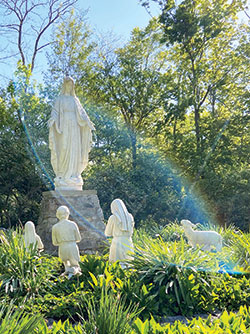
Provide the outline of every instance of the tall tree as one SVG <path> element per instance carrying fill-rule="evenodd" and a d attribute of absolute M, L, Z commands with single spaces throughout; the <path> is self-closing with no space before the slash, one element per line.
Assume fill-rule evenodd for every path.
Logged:
<path fill-rule="evenodd" d="M 97 103 L 110 106 L 117 114 L 121 116 L 129 132 L 132 150 L 132 161 L 135 168 L 136 162 L 138 138 L 138 134 L 142 134 L 145 130 L 145 125 L 153 124 L 162 107 L 162 103 L 168 93 L 166 86 L 170 81 L 168 76 L 164 74 L 166 63 L 166 54 L 162 52 L 159 36 L 157 32 L 157 23 L 153 20 L 145 30 L 141 30 L 137 28 L 133 30 L 131 39 L 124 47 L 116 49 L 115 52 L 107 53 L 101 49 L 99 53 L 99 59 L 94 66 L 89 77 L 83 76 L 80 81 L 80 85 L 85 92 Z"/>
<path fill-rule="evenodd" d="M 246 228 L 248 211 L 246 206 L 239 205 L 238 198 L 242 197 L 243 203 L 247 202 L 248 180 L 247 167 L 249 163 L 249 93 L 246 88 L 249 81 L 250 66 L 249 59 L 249 27 L 238 22 L 237 13 L 246 7 L 246 1 L 205 1 L 201 0 L 193 1 L 188 0 L 178 1 L 156 1 L 160 7 L 162 12 L 159 19 L 162 25 L 163 33 L 163 42 L 169 55 L 168 60 L 173 70 L 172 75 L 173 80 L 178 83 L 175 90 L 175 98 L 166 104 L 166 117 L 159 127 L 159 132 L 154 142 L 161 142 L 160 149 L 174 159 L 177 163 L 183 167 L 183 173 L 192 179 L 191 184 L 187 189 L 197 192 L 206 197 L 206 201 L 210 201 L 212 211 L 222 218 L 223 223 L 233 222 Z M 151 1 L 140 1 L 144 6 L 148 6 Z M 177 112 L 178 117 L 173 115 L 181 106 L 182 112 Z M 238 183 L 240 174 L 242 187 Z"/>
<path fill-rule="evenodd" d="M 16 83 L 10 83 L 7 89 L 2 89 L 0 100 L 1 117 L 0 134 L 0 164 L 1 168 L 0 183 L 0 220 L 1 226 L 10 227 L 19 223 L 23 223 L 28 220 L 37 221 L 39 213 L 39 204 L 41 200 L 41 194 L 48 184 L 44 172 L 35 157 L 35 153 L 43 163 L 47 147 L 44 136 L 47 113 L 48 109 L 43 99 L 39 99 L 33 91 L 33 86 L 29 80 L 30 73 L 24 66 L 20 66 L 17 75 L 19 79 Z"/>
<path fill-rule="evenodd" d="M 52 49 L 47 55 L 49 67 L 48 74 L 54 85 L 56 81 L 60 81 L 63 76 L 68 75 L 72 76 L 76 80 L 83 75 L 82 71 L 88 72 L 91 69 L 93 61 L 91 57 L 96 44 L 91 39 L 92 32 L 86 22 L 87 21 L 85 13 L 77 14 L 72 9 L 68 16 L 54 28 L 52 36 Z"/>
<path fill-rule="evenodd" d="M 185 76 L 191 108 L 194 114 L 194 120 L 196 139 L 196 147 L 199 154 L 202 149 L 202 137 L 200 127 L 200 120 L 203 107 L 207 100 L 209 94 L 224 80 L 224 76 L 228 74 L 232 66 L 226 69 L 220 61 L 214 62 L 216 54 L 211 55 L 211 50 L 214 44 L 224 48 L 225 53 L 229 51 L 225 44 L 225 41 L 229 47 L 233 42 L 235 37 L 235 29 L 236 13 L 243 8 L 245 1 L 240 0 L 229 3 L 222 0 L 217 1 L 213 0 L 202 0 L 196 1 L 190 0 L 182 1 L 157 1 L 161 7 L 162 11 L 159 19 L 163 28 L 163 40 L 168 46 L 172 46 L 173 53 L 173 62 Z M 150 3 L 146 1 L 142 1 L 145 7 Z M 224 70 L 220 70 L 222 65 Z M 218 42 L 222 39 L 222 43 Z"/>
<path fill-rule="evenodd" d="M 77 0 L 58 0 L 40 1 L 40 2 L 32 0 L 0 0 L 0 7 L 2 10 L 2 14 L 0 28 L 2 35 L 6 36 L 6 42 L 8 45 L 8 51 L 13 50 L 12 52 L 19 55 L 23 65 L 31 64 L 31 72 L 34 68 L 36 58 L 39 52 L 51 43 L 51 41 L 46 40 L 46 33 L 51 26 L 55 23 L 71 9 L 74 4 L 76 4 Z"/>

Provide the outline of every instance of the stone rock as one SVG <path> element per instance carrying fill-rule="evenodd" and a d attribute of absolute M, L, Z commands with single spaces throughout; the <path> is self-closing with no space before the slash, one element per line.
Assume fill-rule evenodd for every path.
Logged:
<path fill-rule="evenodd" d="M 59 206 L 66 205 L 70 211 L 70 215 L 69 219 L 77 223 L 79 228 L 82 240 L 78 245 L 81 253 L 93 254 L 98 251 L 102 251 L 106 243 L 106 238 L 104 234 L 105 227 L 103 214 L 96 191 L 94 190 L 65 190 L 63 191 L 48 191 L 43 193 L 43 198 L 41 204 L 40 215 L 36 229 L 44 244 L 44 250 L 48 253 L 55 255 L 57 255 L 57 247 L 52 245 L 52 226 L 57 223 L 56 212 Z"/>

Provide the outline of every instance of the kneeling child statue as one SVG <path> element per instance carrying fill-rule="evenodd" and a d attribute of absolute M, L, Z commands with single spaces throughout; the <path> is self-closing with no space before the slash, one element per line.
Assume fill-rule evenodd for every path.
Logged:
<path fill-rule="evenodd" d="M 60 206 L 57 210 L 56 215 L 59 220 L 59 222 L 55 224 L 52 228 L 52 242 L 54 246 L 59 246 L 59 256 L 63 263 L 65 267 L 65 271 L 64 275 L 68 275 L 69 278 L 77 274 L 81 274 L 81 271 L 79 265 L 80 258 L 79 251 L 77 244 L 81 240 L 81 236 L 78 227 L 76 223 L 68 219 L 70 214 L 69 210 L 67 206 Z"/>

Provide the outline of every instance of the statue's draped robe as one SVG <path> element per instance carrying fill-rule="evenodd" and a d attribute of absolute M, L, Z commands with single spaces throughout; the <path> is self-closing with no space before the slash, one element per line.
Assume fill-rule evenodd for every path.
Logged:
<path fill-rule="evenodd" d="M 52 227 L 52 242 L 54 246 L 59 246 L 59 256 L 63 263 L 68 263 L 69 266 L 78 266 L 78 262 L 80 261 L 79 249 L 76 243 L 80 242 L 81 236 L 78 227 L 75 222 L 65 219 L 60 221 Z"/>
<path fill-rule="evenodd" d="M 121 200 L 117 199 L 112 202 L 111 206 L 111 210 L 113 214 L 109 217 L 107 225 L 105 231 L 105 235 L 109 237 L 113 237 L 112 240 L 110 249 L 109 260 L 110 262 L 121 261 L 121 265 L 123 266 L 122 260 L 132 259 L 130 254 L 128 253 L 133 251 L 133 246 L 132 237 L 134 225 L 134 221 L 133 217 L 127 210 L 124 204 Z"/>
<path fill-rule="evenodd" d="M 34 237 L 33 235 L 31 239 L 31 236 L 26 234 L 24 234 L 24 240 L 26 248 L 29 249 L 29 248 L 31 244 L 36 245 L 36 246 L 38 250 L 42 250 L 44 247 L 43 243 L 40 237 L 35 232 Z"/>
<path fill-rule="evenodd" d="M 56 99 L 49 122 L 49 145 L 51 152 L 51 163 L 57 178 L 67 181 L 67 180 L 76 181 L 80 179 L 82 171 L 86 168 L 88 161 L 88 155 L 91 148 L 92 140 L 92 131 L 94 127 L 87 114 L 81 105 L 77 97 L 69 95 L 61 95 Z"/>

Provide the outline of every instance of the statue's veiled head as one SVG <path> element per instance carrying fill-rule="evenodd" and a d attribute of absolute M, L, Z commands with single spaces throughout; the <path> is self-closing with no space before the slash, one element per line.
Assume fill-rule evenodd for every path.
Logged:
<path fill-rule="evenodd" d="M 25 233 L 28 234 L 35 235 L 35 226 L 33 222 L 31 221 L 27 221 L 24 227 Z"/>
<path fill-rule="evenodd" d="M 116 199 L 112 201 L 111 206 L 111 210 L 112 214 L 116 216 L 121 223 L 121 229 L 125 231 L 129 231 L 131 228 L 131 226 L 132 220 L 124 203 L 121 199 Z"/>
<path fill-rule="evenodd" d="M 61 95 L 66 95 L 75 96 L 75 84 L 73 78 L 69 76 L 66 76 L 64 79 L 61 92 L 63 94 Z"/>

